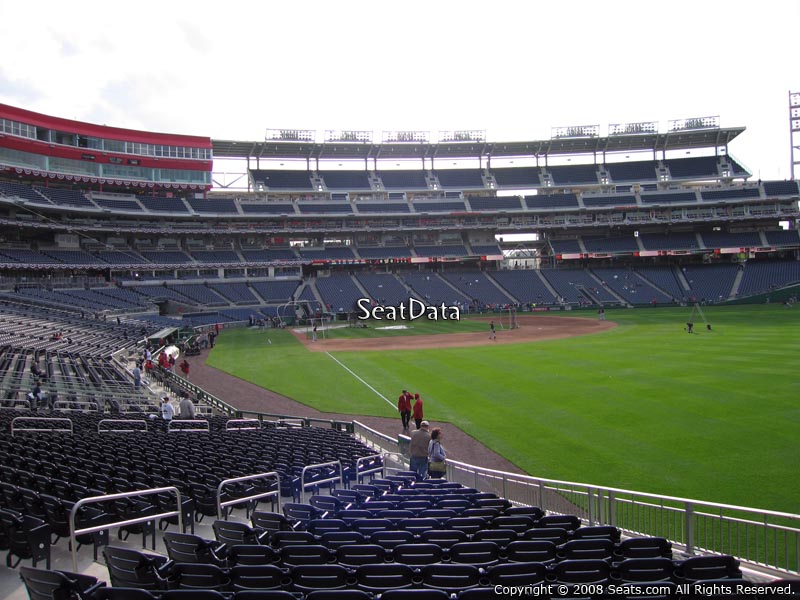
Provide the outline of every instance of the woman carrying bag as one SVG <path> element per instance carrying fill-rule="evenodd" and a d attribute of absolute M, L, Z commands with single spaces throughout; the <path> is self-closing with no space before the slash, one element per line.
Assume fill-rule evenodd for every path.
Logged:
<path fill-rule="evenodd" d="M 446 453 L 441 443 L 443 435 L 441 428 L 434 428 L 431 432 L 431 440 L 428 447 L 428 473 L 430 478 L 443 478 L 446 473 Z"/>

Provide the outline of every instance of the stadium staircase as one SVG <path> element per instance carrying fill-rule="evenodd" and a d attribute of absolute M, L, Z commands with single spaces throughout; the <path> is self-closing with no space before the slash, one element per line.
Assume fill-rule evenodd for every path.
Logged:
<path fill-rule="evenodd" d="M 553 287 L 542 273 L 542 269 L 535 269 L 534 272 L 535 274 L 541 281 L 550 293 L 554 299 L 558 300 L 559 304 L 561 304 L 561 297 L 559 293 Z"/>
<path fill-rule="evenodd" d="M 608 286 L 604 284 L 602 280 L 591 270 L 587 269 L 586 271 L 590 277 L 596 281 L 597 285 L 609 293 L 620 302 L 621 305 L 627 308 L 632 308 L 632 305 L 625 299 Z M 587 295 L 587 291 L 581 290 L 584 295 Z M 602 305 L 602 302 L 597 301 L 596 303 Z"/>
<path fill-rule="evenodd" d="M 631 271 L 634 276 L 643 281 L 647 285 L 657 290 L 666 296 L 672 297 L 672 293 L 667 291 L 637 271 Z M 680 300 L 679 298 L 675 300 Z"/>
<path fill-rule="evenodd" d="M 738 297 L 739 288 L 744 275 L 744 269 L 740 268 L 737 272 L 732 286 L 729 295 L 727 299 L 732 300 Z"/>
<path fill-rule="evenodd" d="M 511 299 L 513 303 L 521 304 L 520 300 L 514 296 L 492 277 L 488 271 L 484 273 L 486 279 L 505 295 Z"/>
<path fill-rule="evenodd" d="M 687 297 L 691 292 L 691 287 L 688 282 L 682 269 L 678 266 L 674 266 L 673 269 L 677 279 L 681 286 L 684 291 L 687 292 Z"/>

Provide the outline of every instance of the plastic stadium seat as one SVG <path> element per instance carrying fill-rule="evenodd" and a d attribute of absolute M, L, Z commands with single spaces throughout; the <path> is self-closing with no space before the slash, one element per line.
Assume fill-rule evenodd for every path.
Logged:
<path fill-rule="evenodd" d="M 523 515 L 531 517 L 535 522 L 545 515 L 541 508 L 533 506 L 513 506 L 504 510 L 503 514 L 510 516 L 515 515 Z"/>
<path fill-rule="evenodd" d="M 486 572 L 489 580 L 492 585 L 517 586 L 537 585 L 545 582 L 547 573 L 547 568 L 545 564 L 537 562 L 521 562 L 517 563 L 512 563 L 500 564 L 489 567 Z"/>
<path fill-rule="evenodd" d="M 524 532 L 521 537 L 524 539 L 537 540 L 543 540 L 550 541 L 556 545 L 564 544 L 569 538 L 569 533 L 566 529 L 554 527 L 547 527 L 545 528 L 536 528 L 530 529 Z"/>
<path fill-rule="evenodd" d="M 111 585 L 115 587 L 128 587 L 152 590 L 162 590 L 170 588 L 169 571 L 172 564 L 166 557 L 154 555 L 123 547 L 108 546 L 103 549 L 103 553 L 108 571 Z"/>
<path fill-rule="evenodd" d="M 312 533 L 305 531 L 280 531 L 273 534 L 270 538 L 270 544 L 275 547 L 279 548 L 290 545 L 307 544 L 316 544 L 316 539 Z"/>
<path fill-rule="evenodd" d="M 260 565 L 273 564 L 280 561 L 280 552 L 271 546 L 261 545 L 238 545 L 227 546 L 227 564 L 231 566 L 240 565 Z"/>
<path fill-rule="evenodd" d="M 500 548 L 496 543 L 487 541 L 479 542 L 461 542 L 450 547 L 449 552 L 450 559 L 453 563 L 457 563 L 473 565 L 484 567 L 497 563 L 500 559 Z"/>
<path fill-rule="evenodd" d="M 358 588 L 362 590 L 377 594 L 390 590 L 409 588 L 414 586 L 417 582 L 414 569 L 407 565 L 395 563 L 388 563 L 384 564 L 370 564 L 358 566 L 355 573 Z"/>
<path fill-rule="evenodd" d="M 230 580 L 226 571 L 215 565 L 211 564 L 189 563 L 175 563 L 171 569 L 170 576 L 175 582 L 177 588 L 181 589 L 204 590 L 212 590 L 221 591 L 226 589 L 230 585 Z"/>
<path fill-rule="evenodd" d="M 518 540 L 510 543 L 505 549 L 507 560 L 510 562 L 533 562 L 548 563 L 557 559 L 557 548 L 555 544 L 547 540 Z"/>
<path fill-rule="evenodd" d="M 186 534 L 174 532 L 165 532 L 163 537 L 169 558 L 177 563 L 187 563 L 224 565 L 223 549 L 216 541 L 208 540 L 192 534 Z"/>
<path fill-rule="evenodd" d="M 311 520 L 321 518 L 323 511 L 309 504 L 295 503 L 283 503 L 282 508 L 283 512 L 287 519 L 294 524 L 295 530 L 299 525 L 301 529 L 305 529 Z"/>
<path fill-rule="evenodd" d="M 409 531 L 398 531 L 384 530 L 382 531 L 377 531 L 370 535 L 369 539 L 371 543 L 380 545 L 389 551 L 400 544 L 414 543 L 415 537 L 413 533 Z"/>
<path fill-rule="evenodd" d="M 283 514 L 270 512 L 254 511 L 250 517 L 251 523 L 253 527 L 270 532 L 283 531 L 288 531 L 293 529 L 289 520 Z"/>
<path fill-rule="evenodd" d="M 465 517 L 477 517 L 485 519 L 488 522 L 501 515 L 501 512 L 499 508 L 489 507 L 475 508 L 477 507 L 471 507 L 463 510 L 458 516 Z"/>
<path fill-rule="evenodd" d="M 385 548 L 377 544 L 355 544 L 338 547 L 336 551 L 336 563 L 346 566 L 353 567 L 365 564 L 375 564 L 385 562 L 387 556 L 387 552 Z"/>
<path fill-rule="evenodd" d="M 6 560 L 6 567 L 15 568 L 24 559 L 31 559 L 33 567 L 37 566 L 39 561 L 45 561 L 46 567 L 50 569 L 51 557 L 50 547 L 51 543 L 51 527 L 41 519 L 21 514 L 12 510 L 0 509 L 0 526 L 7 541 L 9 551 Z"/>
<path fill-rule="evenodd" d="M 431 508 L 420 511 L 417 516 L 421 518 L 433 518 L 442 522 L 450 518 L 453 518 L 460 515 L 455 510 L 438 508 Z"/>
<path fill-rule="evenodd" d="M 691 582 L 715 579 L 721 579 L 740 578 L 742 574 L 739 568 L 739 562 L 734 557 L 727 555 L 721 555 L 717 556 L 698 556 L 689 558 L 681 562 L 676 562 L 676 567 L 673 576 L 676 582 Z"/>
<path fill-rule="evenodd" d="M 369 518 L 367 519 L 359 519 L 351 523 L 352 530 L 357 531 L 366 535 L 370 535 L 377 531 L 390 530 L 394 530 L 395 528 L 394 524 L 387 519 Z"/>
<path fill-rule="evenodd" d="M 239 565 L 230 569 L 229 573 L 231 590 L 238 591 L 255 589 L 262 590 L 278 589 L 284 587 L 290 583 L 289 578 L 283 570 L 277 566 L 269 564 L 270 565 Z"/>
<path fill-rule="evenodd" d="M 382 510 L 376 511 L 375 516 L 382 519 L 387 519 L 396 525 L 401 521 L 413 518 L 417 515 L 414 511 L 401 509 L 386 509 Z"/>
<path fill-rule="evenodd" d="M 669 580 L 672 578 L 675 566 L 671 559 L 663 557 L 655 557 L 653 558 L 637 558 L 627 559 L 616 565 L 614 573 L 611 576 L 624 582 L 651 582 Z"/>
<path fill-rule="evenodd" d="M 422 584 L 427 588 L 439 589 L 451 594 L 473 587 L 477 587 L 481 582 L 481 573 L 477 566 L 466 564 L 455 564 L 440 563 L 423 566 L 421 570 L 422 580 Z"/>
<path fill-rule="evenodd" d="M 337 518 L 343 520 L 352 526 L 352 523 L 357 520 L 371 518 L 373 517 L 373 513 L 365 509 L 361 508 L 359 509 L 346 509 L 342 510 L 337 513 Z"/>
<path fill-rule="evenodd" d="M 454 529 L 450 530 L 440 529 L 434 529 L 420 533 L 420 542 L 436 544 L 442 548 L 447 549 L 457 543 L 469 541 L 466 533 L 460 530 Z"/>
<path fill-rule="evenodd" d="M 485 529 L 477 532 L 472 536 L 472 541 L 490 541 L 495 543 L 502 548 L 504 548 L 510 543 L 518 539 L 517 532 L 511 529 Z"/>
<path fill-rule="evenodd" d="M 314 507 L 326 512 L 333 513 L 344 508 L 346 503 L 341 499 L 334 496 L 314 495 L 309 498 L 309 504 Z"/>
<path fill-rule="evenodd" d="M 472 535 L 477 532 L 488 527 L 488 522 L 484 519 L 477 517 L 458 517 L 449 519 L 443 523 L 443 526 L 448 529 L 456 529 L 464 532 L 468 535 Z"/>
<path fill-rule="evenodd" d="M 311 565 L 322 565 L 330 563 L 335 560 L 335 553 L 325 546 L 317 544 L 301 544 L 299 545 L 289 545 L 285 546 L 280 549 L 281 563 L 286 566 Z"/>
<path fill-rule="evenodd" d="M 570 532 L 576 530 L 581 526 L 581 522 L 579 518 L 573 515 L 548 515 L 539 519 L 536 526 L 541 528 L 546 527 L 548 528 L 553 527 L 563 528 Z"/>
<path fill-rule="evenodd" d="M 412 517 L 414 518 L 407 518 L 397 523 L 397 528 L 402 530 L 411 532 L 415 535 L 419 535 L 423 532 L 428 530 L 440 528 L 442 524 L 439 520 L 431 518 Z"/>
<path fill-rule="evenodd" d="M 20 576 L 28 593 L 30 600 L 42 600 L 80 598 L 91 598 L 94 591 L 105 584 L 90 576 L 63 571 L 51 571 L 24 566 L 20 566 Z"/>
<path fill-rule="evenodd" d="M 369 538 L 358 532 L 350 531 L 329 531 L 319 535 L 319 542 L 332 550 L 337 550 L 339 547 L 347 545 L 356 545 L 368 543 Z"/>
<path fill-rule="evenodd" d="M 613 526 L 588 526 L 584 527 L 580 527 L 572 532 L 572 539 L 588 539 L 601 538 L 610 540 L 616 544 L 620 542 L 621 534 L 620 530 Z"/>
<path fill-rule="evenodd" d="M 351 530 L 349 525 L 343 520 L 335 518 L 326 518 L 322 519 L 314 519 L 309 522 L 307 530 L 316 536 L 319 536 L 330 531 L 342 532 Z"/>
<path fill-rule="evenodd" d="M 585 559 L 587 560 L 564 560 L 551 565 L 548 575 L 548 581 L 555 582 L 562 584 L 572 584 L 605 583 L 609 578 L 611 569 L 609 564 L 602 560 Z"/>
<path fill-rule="evenodd" d="M 632 558 L 652 558 L 661 557 L 672 558 L 672 544 L 664 538 L 660 537 L 638 537 L 622 540 L 618 545 L 614 552 L 614 560 Z"/>
<path fill-rule="evenodd" d="M 433 564 L 441 561 L 443 553 L 442 548 L 436 544 L 428 543 L 412 543 L 399 545 L 392 549 L 392 555 L 394 562 L 416 566 Z"/>
<path fill-rule="evenodd" d="M 251 545 L 266 544 L 269 536 L 268 532 L 251 527 L 246 524 L 233 521 L 217 520 L 211 525 L 218 543 L 229 545 Z"/>
<path fill-rule="evenodd" d="M 306 593 L 319 589 L 341 589 L 347 587 L 352 581 L 351 577 L 347 569 L 340 565 L 328 564 L 330 565 L 303 565 L 292 567 L 289 572 L 291 579 L 291 586 L 294 591 Z"/>
<path fill-rule="evenodd" d="M 598 559 L 605 560 L 611 558 L 615 547 L 611 540 L 602 538 L 569 540 L 558 548 L 557 556 L 559 560 L 568 559 Z"/>

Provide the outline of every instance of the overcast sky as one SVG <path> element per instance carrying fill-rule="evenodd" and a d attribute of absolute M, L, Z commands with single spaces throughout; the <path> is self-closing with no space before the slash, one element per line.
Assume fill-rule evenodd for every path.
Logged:
<path fill-rule="evenodd" d="M 745 126 L 748 130 L 730 145 L 730 152 L 759 177 L 789 178 L 788 90 L 800 91 L 800 72 L 792 59 L 800 13 L 799 1 L 542 2 L 402 1 L 192 1 L 84 2 L 0 0 L 0 102 L 52 115 L 114 126 L 242 140 L 262 140 L 266 128 L 374 130 L 376 140 L 384 130 L 432 131 L 464 129 L 486 130 L 489 141 L 547 139 L 554 126 L 600 124 L 603 136 L 609 123 L 659 121 L 664 131 L 670 119 L 719 115 L 722 127 Z"/>

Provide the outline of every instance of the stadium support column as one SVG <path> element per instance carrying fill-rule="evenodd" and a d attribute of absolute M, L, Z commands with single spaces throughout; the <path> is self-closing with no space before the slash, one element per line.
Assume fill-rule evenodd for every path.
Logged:
<path fill-rule="evenodd" d="M 790 140 L 791 162 L 790 175 L 792 180 L 797 180 L 798 166 L 800 163 L 800 93 L 789 91 L 789 98 L 790 126 Z"/>

